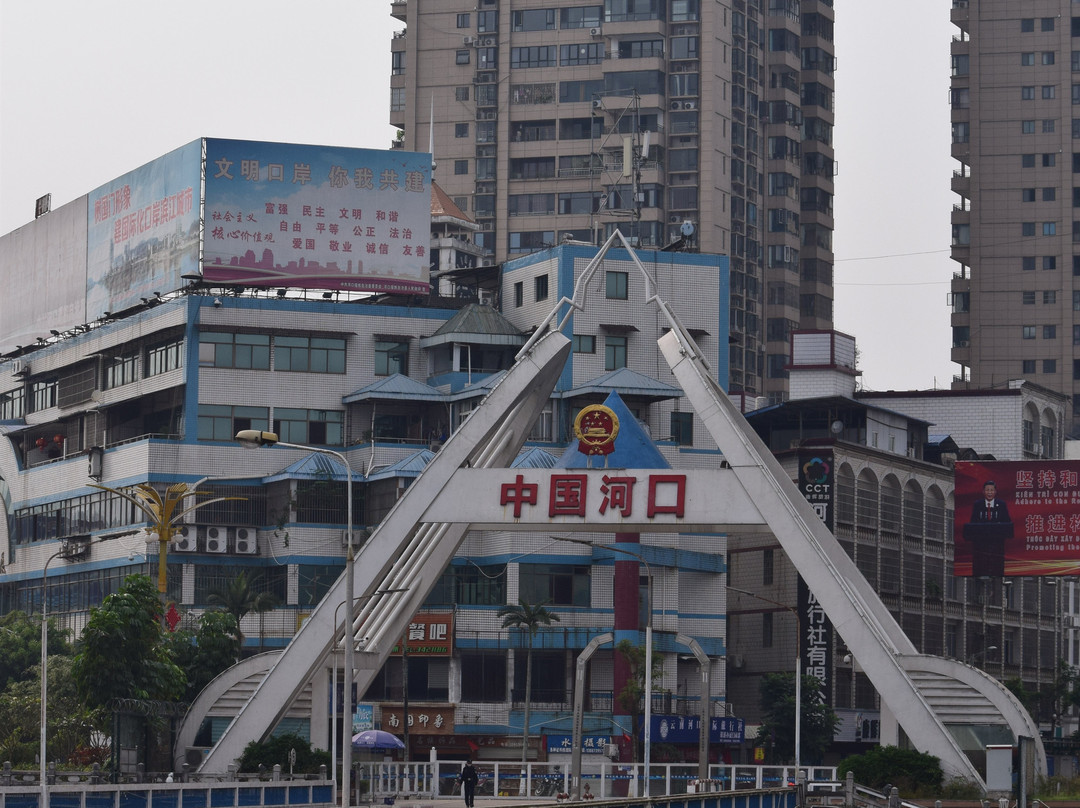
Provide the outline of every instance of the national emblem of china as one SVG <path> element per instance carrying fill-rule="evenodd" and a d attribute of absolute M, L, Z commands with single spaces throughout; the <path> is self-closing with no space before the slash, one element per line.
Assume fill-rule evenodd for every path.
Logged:
<path fill-rule="evenodd" d="M 601 405 L 590 405 L 581 410 L 574 422 L 574 433 L 579 441 L 578 450 L 587 456 L 606 456 L 614 450 L 614 442 L 619 430 L 619 420 L 614 411 L 608 407 Z"/>

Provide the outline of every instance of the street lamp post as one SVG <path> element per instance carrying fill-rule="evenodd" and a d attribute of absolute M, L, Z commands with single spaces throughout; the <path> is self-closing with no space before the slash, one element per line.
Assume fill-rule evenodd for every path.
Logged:
<path fill-rule="evenodd" d="M 647 797 L 649 790 L 649 779 L 651 760 L 652 679 L 653 583 L 653 579 L 649 562 L 639 553 L 626 549 L 620 545 L 595 543 L 587 540 L 567 537 L 553 537 L 560 541 L 607 549 L 634 557 L 646 566 L 647 586 L 647 622 L 645 631 L 646 656 L 645 677 L 644 754 L 644 787 Z M 574 744 L 579 744 L 581 739 L 574 739 Z"/>
<path fill-rule="evenodd" d="M 47 612 L 47 572 L 50 563 L 63 554 L 62 550 L 54 553 L 47 559 L 43 568 L 41 626 L 40 699 L 39 773 L 41 792 L 41 808 L 49 808 L 49 796 L 47 782 L 46 746 L 47 736 L 47 653 L 48 635 Z"/>
<path fill-rule="evenodd" d="M 974 665 L 975 661 L 981 657 L 985 663 L 986 657 L 991 652 L 998 650 L 998 646 L 992 645 L 984 648 L 969 655 L 965 661 L 969 665 Z"/>
<path fill-rule="evenodd" d="M 309 446 L 280 441 L 276 433 L 257 430 L 240 430 L 234 439 L 247 448 L 257 448 L 265 446 L 278 446 L 315 452 L 331 456 L 339 460 L 345 466 L 347 487 L 347 514 L 346 605 L 344 660 L 345 676 L 344 688 L 349 707 L 346 713 L 351 714 L 351 686 L 354 680 L 354 650 L 353 621 L 355 616 L 354 597 L 354 563 L 352 473 L 347 459 L 342 453 L 323 447 Z M 347 717 L 342 723 L 342 807 L 347 808 L 351 803 L 351 754 L 352 748 L 351 721 Z"/>
<path fill-rule="evenodd" d="M 799 614 L 795 607 L 775 601 L 752 592 L 730 586 L 726 589 L 782 608 L 790 612 L 795 617 L 796 630 L 795 681 L 795 714 L 794 737 L 794 753 L 796 777 L 797 778 L 801 763 L 801 708 L 802 702 L 801 667 L 801 638 Z"/>

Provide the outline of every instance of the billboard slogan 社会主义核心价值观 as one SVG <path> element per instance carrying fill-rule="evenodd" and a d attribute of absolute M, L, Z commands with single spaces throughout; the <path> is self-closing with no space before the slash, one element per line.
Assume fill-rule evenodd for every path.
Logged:
<path fill-rule="evenodd" d="M 954 574 L 960 576 L 1027 576 L 1080 574 L 1080 461 L 1052 460 L 1029 461 L 957 461 L 954 470 Z"/>
<path fill-rule="evenodd" d="M 421 153 L 214 139 L 207 139 L 203 276 L 209 282 L 268 287 L 302 287 L 349 291 L 425 294 L 429 291 L 429 258 L 431 195 L 431 156 Z"/>

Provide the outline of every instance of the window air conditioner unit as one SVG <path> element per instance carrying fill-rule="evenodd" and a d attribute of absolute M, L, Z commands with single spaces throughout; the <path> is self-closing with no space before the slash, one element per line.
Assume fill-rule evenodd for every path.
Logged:
<path fill-rule="evenodd" d="M 239 554 L 255 555 L 257 551 L 257 532 L 255 528 L 251 527 L 237 527 L 235 530 L 234 547 L 234 551 Z"/>
<path fill-rule="evenodd" d="M 176 552 L 183 552 L 188 553 L 197 551 L 197 527 L 194 525 L 185 525 L 176 529 L 173 533 L 172 550 Z"/>
<path fill-rule="evenodd" d="M 463 36 L 463 44 L 468 46 L 469 45 L 473 45 L 476 40 L 476 38 L 472 36 Z"/>
<path fill-rule="evenodd" d="M 228 548 L 227 537 L 227 528 L 223 526 L 210 526 L 206 528 L 205 545 L 205 551 L 209 553 L 222 554 L 226 552 Z"/>
<path fill-rule="evenodd" d="M 590 36 L 597 37 L 602 35 L 602 27 L 599 26 L 595 27 L 590 27 Z"/>

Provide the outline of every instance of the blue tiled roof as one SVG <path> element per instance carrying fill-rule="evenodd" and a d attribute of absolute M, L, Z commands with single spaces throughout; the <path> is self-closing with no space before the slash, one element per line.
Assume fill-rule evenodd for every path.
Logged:
<path fill-rule="evenodd" d="M 369 400 L 378 400 L 427 401 L 442 402 L 447 400 L 446 395 L 432 387 L 401 374 L 392 374 L 342 398 L 345 404 Z"/>

